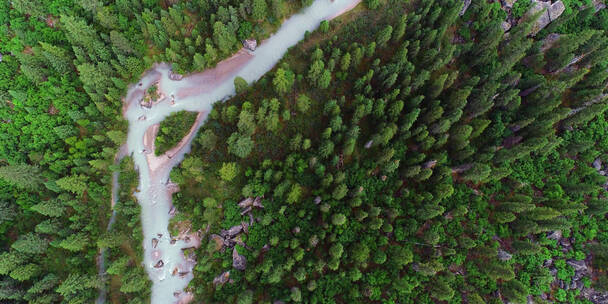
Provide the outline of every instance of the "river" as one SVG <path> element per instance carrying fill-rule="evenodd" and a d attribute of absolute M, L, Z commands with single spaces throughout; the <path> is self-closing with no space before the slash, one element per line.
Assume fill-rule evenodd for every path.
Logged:
<path fill-rule="evenodd" d="M 306 32 L 315 30 L 321 21 L 335 17 L 354 7 L 361 0 L 316 0 L 311 6 L 286 20 L 278 31 L 268 39 L 262 42 L 255 52 L 242 50 L 230 58 L 219 63 L 215 68 L 187 76 L 179 81 L 174 81 L 169 78 L 170 68 L 167 64 L 158 64 L 144 75 L 140 82 L 131 86 L 125 99 L 125 117 L 129 123 L 127 142 L 127 151 L 132 157 L 139 174 L 139 186 L 135 195 L 141 206 L 144 241 L 144 266 L 152 281 L 151 300 L 153 304 L 163 304 L 181 302 L 187 302 L 191 295 L 183 291 L 192 277 L 192 269 L 195 262 L 184 257 L 182 249 L 194 246 L 196 241 L 186 242 L 182 240 L 172 241 L 168 228 L 172 204 L 171 195 L 178 189 L 169 180 L 169 171 L 183 160 L 184 154 L 189 152 L 191 142 L 215 102 L 225 100 L 235 94 L 233 82 L 238 75 L 250 83 L 255 82 L 271 69 L 281 59 L 288 49 L 303 39 Z M 161 156 L 154 156 L 154 140 L 159 123 L 172 113 L 183 110 L 200 112 L 189 134 L 185 136 L 178 145 Z M 162 98 L 150 108 L 141 106 L 140 101 L 144 95 L 145 90 L 157 82 Z"/>

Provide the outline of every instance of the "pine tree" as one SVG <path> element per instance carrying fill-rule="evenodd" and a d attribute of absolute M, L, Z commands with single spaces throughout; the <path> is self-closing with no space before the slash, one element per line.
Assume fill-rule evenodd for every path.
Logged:
<path fill-rule="evenodd" d="M 492 279 L 495 280 L 501 279 L 506 281 L 511 280 L 515 277 L 515 275 L 511 266 L 506 264 L 500 263 L 496 262 L 484 264 L 484 265 L 481 269 L 487 275 Z"/>
<path fill-rule="evenodd" d="M 384 46 L 391 38 L 393 30 L 393 27 L 389 25 L 388 25 L 380 31 L 377 36 L 376 41 L 377 45 L 382 46 Z"/>
<path fill-rule="evenodd" d="M 254 143 L 250 136 L 243 136 L 236 132 L 229 137 L 227 141 L 228 145 L 228 151 L 233 154 L 241 158 L 247 157 L 251 152 L 253 148 Z"/>
<path fill-rule="evenodd" d="M 0 167 L 0 178 L 9 184 L 24 189 L 33 190 L 37 189 L 42 182 L 42 178 L 40 175 L 40 170 L 35 166 L 24 164 L 17 164 L 13 165 L 8 165 Z"/>
<path fill-rule="evenodd" d="M 19 239 L 10 246 L 17 251 L 24 253 L 29 254 L 39 255 L 45 253 L 48 247 L 48 241 L 37 234 L 29 232 L 31 233 L 24 234 L 19 237 Z"/>
<path fill-rule="evenodd" d="M 235 34 L 230 32 L 228 28 L 222 23 L 222 22 L 218 21 L 213 24 L 213 37 L 214 41 L 218 48 L 221 53 L 225 55 L 231 54 L 234 47 L 237 43 Z"/>
<path fill-rule="evenodd" d="M 273 84 L 276 92 L 282 95 L 290 91 L 292 87 L 295 80 L 295 75 L 292 71 L 283 69 L 284 68 L 280 68 L 275 72 L 275 76 L 273 79 Z"/>
<path fill-rule="evenodd" d="M 512 281 L 505 282 L 502 286 L 501 291 L 503 296 L 509 301 L 515 303 L 527 303 L 527 297 L 529 294 L 529 290 L 521 281 L 517 280 L 510 280 Z"/>
<path fill-rule="evenodd" d="M 267 12 L 267 5 L 266 0 L 253 0 L 252 3 L 252 17 L 256 20 L 263 20 L 266 18 Z"/>
<path fill-rule="evenodd" d="M 237 76 L 234 80 L 234 84 L 236 93 L 238 94 L 242 93 L 246 91 L 248 87 L 248 84 L 246 80 L 239 76 Z"/>
<path fill-rule="evenodd" d="M 34 277 L 39 273 L 40 273 L 42 269 L 39 265 L 31 263 L 28 264 L 19 266 L 18 266 L 14 269 L 11 271 L 10 276 L 12 278 L 19 281 L 24 281 L 29 280 Z"/>
<path fill-rule="evenodd" d="M 43 215 L 51 217 L 60 217 L 64 214 L 65 210 L 60 201 L 56 199 L 51 199 L 53 200 L 44 201 L 37 204 L 31 207 L 31 210 L 35 211 Z"/>
<path fill-rule="evenodd" d="M 431 286 L 430 290 L 431 296 L 431 297 L 436 298 L 437 300 L 444 301 L 448 301 L 454 296 L 455 292 L 445 280 L 446 279 L 436 279 Z"/>

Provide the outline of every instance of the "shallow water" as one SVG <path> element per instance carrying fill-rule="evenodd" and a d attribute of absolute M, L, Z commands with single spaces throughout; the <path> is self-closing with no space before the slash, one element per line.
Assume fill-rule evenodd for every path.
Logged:
<path fill-rule="evenodd" d="M 127 145 L 139 174 L 139 187 L 136 196 L 141 206 L 144 238 L 144 265 L 153 283 L 150 302 L 162 304 L 173 303 L 179 300 L 180 296 L 174 296 L 174 292 L 181 293 L 192 278 L 193 261 L 187 261 L 182 254 L 182 249 L 191 246 L 182 241 L 171 243 L 168 227 L 170 217 L 169 212 L 172 206 L 171 194 L 167 186 L 170 170 L 183 160 L 184 156 L 190 149 L 190 142 L 186 142 L 184 148 L 179 150 L 169 159 L 161 160 L 146 156 L 143 138 L 147 129 L 160 122 L 171 113 L 183 110 L 201 112 L 205 115 L 195 128 L 195 132 L 215 102 L 225 100 L 235 94 L 233 82 L 236 76 L 242 77 L 249 83 L 256 81 L 272 68 L 281 59 L 288 49 L 303 39 L 306 31 L 312 31 L 318 27 L 320 22 L 343 12 L 361 0 L 316 0 L 311 6 L 288 19 L 272 37 L 265 41 L 250 55 L 243 52 L 221 63 L 213 70 L 191 75 L 180 81 L 173 81 L 168 78 L 170 67 L 165 64 L 158 64 L 143 77 L 140 82 L 129 89 L 125 102 L 127 106 L 125 116 L 129 123 Z M 145 90 L 158 80 L 159 86 L 166 97 L 150 109 L 139 106 L 139 102 Z M 171 275 L 176 266 L 179 272 L 189 272 L 182 277 Z M 159 240 L 157 247 L 153 249 L 152 242 L 153 237 Z M 153 267 L 162 259 L 164 266 L 159 268 Z M 171 102 L 171 95 L 175 96 L 174 103 Z"/>

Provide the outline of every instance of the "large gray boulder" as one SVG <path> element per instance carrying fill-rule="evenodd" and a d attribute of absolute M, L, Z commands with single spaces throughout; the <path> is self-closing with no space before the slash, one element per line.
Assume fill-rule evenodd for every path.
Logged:
<path fill-rule="evenodd" d="M 541 1 L 537 0 L 532 0 L 533 5 L 524 18 L 530 18 L 538 12 L 542 12 L 534 25 L 531 33 L 534 35 L 536 34 L 561 15 L 564 11 L 565 7 L 562 1 L 558 1 L 554 3 Z"/>
<path fill-rule="evenodd" d="M 246 268 L 246 258 L 238 253 L 236 248 L 233 248 L 232 256 L 233 258 L 233 267 L 238 270 L 245 270 Z"/>
<path fill-rule="evenodd" d="M 504 250 L 500 249 L 498 249 L 497 255 L 499 259 L 499 260 L 503 261 L 507 261 L 511 259 L 512 257 L 512 255 Z"/>
<path fill-rule="evenodd" d="M 567 264 L 574 268 L 576 272 L 582 271 L 586 271 L 587 270 L 587 266 L 584 260 L 573 260 L 571 259 L 566 261 Z"/>

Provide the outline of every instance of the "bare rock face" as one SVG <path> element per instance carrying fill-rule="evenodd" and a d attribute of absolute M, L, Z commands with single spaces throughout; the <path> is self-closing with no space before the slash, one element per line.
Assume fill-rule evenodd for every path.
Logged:
<path fill-rule="evenodd" d="M 233 258 L 233 267 L 238 270 L 245 270 L 246 268 L 246 258 L 238 253 L 236 248 L 233 248 L 232 256 Z"/>
<path fill-rule="evenodd" d="M 559 17 L 564 11 L 565 7 L 562 1 L 558 1 L 552 4 L 549 2 L 545 2 L 537 0 L 533 0 L 533 5 L 526 15 L 526 18 L 529 18 L 535 14 L 539 12 L 544 11 L 540 16 L 533 27 L 532 32 L 533 36 L 544 28 L 550 23 Z"/>

